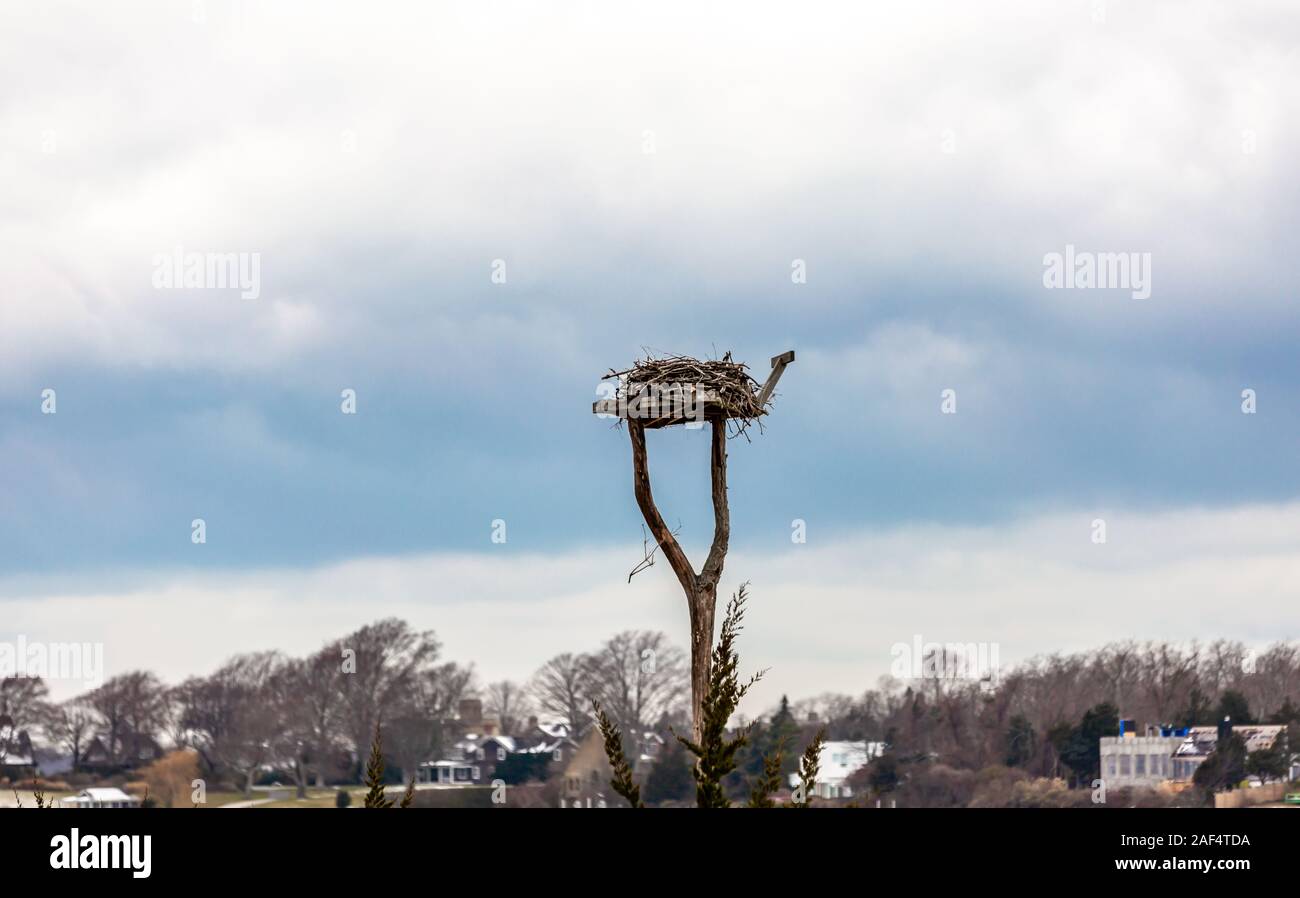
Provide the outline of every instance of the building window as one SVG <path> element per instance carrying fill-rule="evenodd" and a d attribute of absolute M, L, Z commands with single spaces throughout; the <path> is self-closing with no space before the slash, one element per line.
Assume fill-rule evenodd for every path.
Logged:
<path fill-rule="evenodd" d="M 554 762 L 560 762 L 562 759 L 562 750 L 557 748 L 553 752 L 552 757 Z"/>
<path fill-rule="evenodd" d="M 506 750 L 502 747 L 497 747 L 497 761 L 504 761 L 506 758 Z"/>
<path fill-rule="evenodd" d="M 475 782 L 479 780 L 481 775 L 480 773 L 480 769 L 477 765 L 472 768 L 472 778 Z"/>
<path fill-rule="evenodd" d="M 1116 775 L 1116 757 L 1110 754 L 1107 758 L 1107 774 L 1112 777 Z"/>
<path fill-rule="evenodd" d="M 1119 760 L 1121 776 L 1129 776 L 1131 771 L 1131 760 L 1129 755 L 1121 755 Z"/>
<path fill-rule="evenodd" d="M 484 760 L 485 756 L 484 750 L 481 748 L 477 748 L 475 754 L 475 758 L 478 760 Z"/>
<path fill-rule="evenodd" d="M 1144 776 L 1146 772 L 1146 755 L 1140 755 L 1135 756 L 1135 775 L 1140 776 Z"/>

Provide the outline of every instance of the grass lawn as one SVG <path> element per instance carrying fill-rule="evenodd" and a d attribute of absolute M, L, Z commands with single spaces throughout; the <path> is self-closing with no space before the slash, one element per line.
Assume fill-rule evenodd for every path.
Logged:
<path fill-rule="evenodd" d="M 186 807 L 213 808 L 232 803 L 246 800 L 244 794 L 236 791 L 224 792 L 209 791 L 206 795 L 206 803 L 196 805 L 187 802 L 179 806 Z M 253 792 L 252 798 L 257 799 L 257 793 Z"/>
<path fill-rule="evenodd" d="M 276 801 L 257 806 L 259 808 L 334 808 L 336 791 L 332 790 L 327 792 L 309 790 L 306 798 L 301 800 L 292 799 Z M 365 790 L 347 790 L 351 793 L 353 807 L 359 806 L 364 799 Z"/>
<path fill-rule="evenodd" d="M 326 791 L 311 789 L 303 800 L 290 799 L 278 800 L 255 806 L 267 808 L 335 808 L 336 789 Z M 207 793 L 206 802 L 198 805 L 188 803 L 180 804 L 179 807 L 217 808 L 229 804 L 249 800 L 241 791 L 212 791 Z M 34 792 L 27 790 L 18 790 L 16 799 L 13 790 L 0 791 L 0 808 L 16 807 L 19 800 L 23 808 L 37 808 Z M 349 789 L 354 807 L 362 806 L 366 789 Z M 45 792 L 46 801 L 77 795 L 78 791 Z M 266 794 L 253 791 L 251 800 L 258 800 Z"/>

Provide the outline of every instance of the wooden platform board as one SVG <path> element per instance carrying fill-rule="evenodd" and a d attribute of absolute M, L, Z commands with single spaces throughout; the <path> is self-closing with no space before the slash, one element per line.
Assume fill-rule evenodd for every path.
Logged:
<path fill-rule="evenodd" d="M 635 417 L 648 429 L 687 424 L 696 421 L 712 421 L 734 417 L 718 404 L 715 392 L 707 388 L 697 390 L 688 385 L 682 391 L 670 391 L 665 394 L 636 395 L 626 398 L 608 398 L 593 402 L 593 413 L 599 416 L 619 418 L 625 420 Z M 789 351 L 771 359 L 772 371 L 757 396 L 758 403 L 765 408 L 762 414 L 767 414 L 766 405 L 786 366 L 795 360 L 795 351 Z M 634 385 L 644 391 L 646 385 Z"/>
<path fill-rule="evenodd" d="M 712 391 L 705 389 L 698 392 L 689 387 L 680 394 L 669 393 L 656 396 L 652 394 L 636 395 L 626 399 L 604 399 L 593 402 L 593 414 L 623 419 L 636 418 L 647 429 L 724 419 L 730 417 L 718 403 Z"/>

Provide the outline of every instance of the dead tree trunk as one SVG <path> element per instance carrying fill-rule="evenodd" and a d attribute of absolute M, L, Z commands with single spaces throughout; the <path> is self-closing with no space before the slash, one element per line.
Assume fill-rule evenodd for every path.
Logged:
<path fill-rule="evenodd" d="M 726 420 L 712 420 L 711 478 L 714 513 L 714 534 L 710 550 L 701 571 L 697 574 L 672 533 L 666 525 L 653 500 L 648 469 L 644 426 L 632 417 L 627 420 L 633 453 L 634 490 L 637 503 L 651 533 L 678 579 L 687 598 L 691 631 L 692 739 L 698 743 L 701 737 L 702 707 L 709 681 L 717 588 L 722 572 L 729 541 L 729 516 L 726 480 Z"/>

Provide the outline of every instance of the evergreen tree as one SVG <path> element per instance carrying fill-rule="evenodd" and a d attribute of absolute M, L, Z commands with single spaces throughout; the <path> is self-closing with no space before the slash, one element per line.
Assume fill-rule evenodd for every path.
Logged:
<path fill-rule="evenodd" d="M 647 804 L 657 804 L 668 801 L 682 801 L 689 798 L 693 790 L 690 756 L 682 745 L 674 740 L 665 749 L 650 770 L 643 785 L 643 798 Z"/>
<path fill-rule="evenodd" d="M 779 750 L 764 759 L 763 773 L 755 779 L 752 787 L 748 806 L 752 808 L 775 808 L 776 804 L 772 797 L 781 787 L 781 770 L 783 758 L 783 753 Z"/>
<path fill-rule="evenodd" d="M 1249 753 L 1246 758 L 1245 769 L 1246 774 L 1258 776 L 1263 782 L 1284 780 L 1287 776 L 1289 769 L 1287 754 L 1283 749 L 1282 742 L 1285 734 L 1281 734 L 1272 746 Z"/>
<path fill-rule="evenodd" d="M 493 775 L 508 785 L 517 785 L 532 781 L 544 781 L 547 777 L 550 765 L 550 755 L 537 752 L 514 752 L 507 755 L 506 759 L 495 766 Z"/>
<path fill-rule="evenodd" d="M 1278 724 L 1285 725 L 1300 723 L 1300 709 L 1296 708 L 1289 696 L 1288 696 L 1281 707 L 1268 718 L 1268 723 L 1276 725 Z"/>
<path fill-rule="evenodd" d="M 1233 788 L 1245 778 L 1247 753 L 1244 739 L 1236 733 L 1230 733 L 1225 737 L 1219 739 L 1215 748 L 1197 768 L 1193 776 L 1194 785 L 1210 792 L 1220 791 Z"/>
<path fill-rule="evenodd" d="M 765 721 L 758 720 L 751 725 L 749 738 L 737 753 L 735 769 L 724 778 L 724 786 L 728 795 L 736 799 L 740 799 L 747 795 L 749 783 L 762 776 L 766 753 L 770 755 L 771 741 Z"/>
<path fill-rule="evenodd" d="M 746 785 L 763 776 L 766 763 L 775 754 L 782 754 L 782 774 L 795 773 L 799 757 L 786 750 L 800 737 L 800 728 L 790 708 L 789 698 L 783 695 L 778 709 L 767 722 L 757 721 L 751 729 L 748 741 L 737 753 L 735 770 L 725 778 L 724 784 L 729 795 L 739 797 L 746 795 Z"/>
<path fill-rule="evenodd" d="M 1203 693 L 1199 686 L 1193 686 L 1190 692 L 1186 709 L 1181 713 L 1182 724 L 1186 727 L 1211 725 L 1217 722 L 1214 718 L 1214 712 L 1210 705 L 1208 697 Z"/>
<path fill-rule="evenodd" d="M 696 780 L 697 806 L 701 808 L 723 808 L 731 806 L 722 788 L 722 780 L 735 769 L 737 752 L 748 740 L 750 727 L 745 727 L 732 738 L 727 738 L 727 725 L 741 699 L 763 675 L 761 671 L 742 684 L 739 679 L 738 666 L 739 660 L 735 645 L 743 618 L 748 584 L 743 584 L 728 604 L 722 625 L 718 642 L 714 648 L 708 689 L 703 699 L 700 742 L 696 743 L 681 736 L 676 737 L 697 759 L 693 772 Z"/>
<path fill-rule="evenodd" d="M 1063 730 L 1058 728 L 1053 730 L 1054 745 L 1062 762 L 1072 771 L 1074 782 L 1089 783 L 1099 776 L 1100 760 L 1099 738 L 1118 735 L 1118 712 L 1112 703 L 1102 703 L 1086 711 L 1078 726 Z"/>
<path fill-rule="evenodd" d="M 364 808 L 391 808 L 394 804 L 393 800 L 385 797 L 384 790 L 384 778 L 385 766 L 382 751 L 382 742 L 380 724 L 376 722 L 369 759 L 367 765 L 365 783 L 369 788 L 363 804 Z"/>
<path fill-rule="evenodd" d="M 1246 698 L 1241 692 L 1234 690 L 1227 690 L 1221 695 L 1216 712 L 1216 723 L 1228 717 L 1233 725 L 1250 725 L 1255 723 Z"/>
<path fill-rule="evenodd" d="M 802 800 L 792 802 L 792 806 L 806 808 L 811 806 L 812 799 L 815 793 L 816 780 L 819 772 L 820 758 L 820 753 L 825 740 L 826 730 L 823 726 L 817 733 L 806 749 L 799 763 L 799 772 L 800 784 L 799 791 Z"/>
<path fill-rule="evenodd" d="M 868 768 L 867 780 L 872 790 L 878 795 L 892 791 L 900 784 L 901 778 L 896 757 L 892 752 L 888 752 L 870 761 Z"/>
<path fill-rule="evenodd" d="M 791 710 L 788 698 L 783 695 L 778 711 L 774 714 L 765 732 L 766 741 L 765 754 L 780 751 L 797 740 L 800 734 L 800 727 Z M 787 773 L 795 772 L 797 764 L 797 756 L 787 755 L 782 772 Z"/>
<path fill-rule="evenodd" d="M 598 701 L 593 699 L 593 704 L 606 755 L 613 771 L 611 786 L 615 792 L 627 800 L 632 808 L 644 808 L 640 795 L 640 789 L 633 780 L 631 768 L 627 761 L 622 744 L 622 736 L 618 727 L 611 721 Z"/>
<path fill-rule="evenodd" d="M 1006 736 L 1005 763 L 1008 767 L 1022 767 L 1034 757 L 1036 750 L 1037 737 L 1033 727 L 1028 718 L 1021 713 L 1011 718 Z"/>

